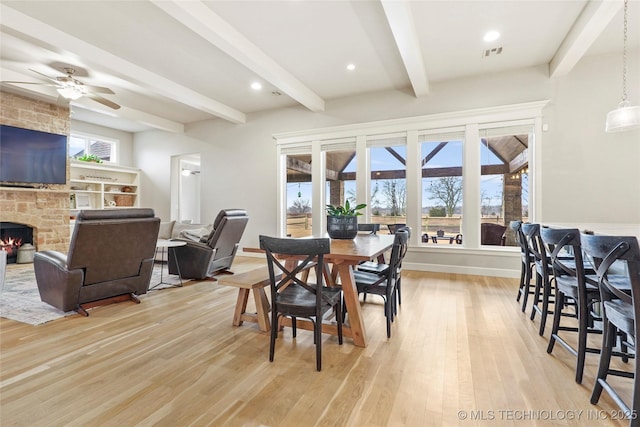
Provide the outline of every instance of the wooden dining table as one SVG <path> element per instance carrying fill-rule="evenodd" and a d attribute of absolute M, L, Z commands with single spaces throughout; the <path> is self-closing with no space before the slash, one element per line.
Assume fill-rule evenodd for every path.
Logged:
<path fill-rule="evenodd" d="M 355 266 L 364 261 L 372 260 L 383 254 L 392 247 L 394 240 L 394 235 L 378 234 L 359 234 L 353 239 L 332 239 L 330 253 L 324 256 L 325 264 L 324 268 L 326 281 L 328 286 L 341 285 L 348 316 L 348 324 L 343 325 L 343 335 L 352 338 L 354 345 L 361 347 L 367 347 L 367 335 L 353 272 Z M 324 322 L 322 332 L 337 336 L 337 324 Z M 314 330 L 311 322 L 304 319 L 297 319 L 296 327 L 303 329 Z M 250 248 L 244 247 L 243 252 L 263 252 L 258 248 Z M 284 326 L 291 326 L 291 319 L 285 318 L 280 322 Z M 298 262 L 294 259 L 286 259 L 285 262 Z"/>

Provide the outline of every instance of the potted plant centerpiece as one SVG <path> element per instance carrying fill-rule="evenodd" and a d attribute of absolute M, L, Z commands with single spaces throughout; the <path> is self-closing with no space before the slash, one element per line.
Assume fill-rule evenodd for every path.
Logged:
<path fill-rule="evenodd" d="M 367 204 L 359 204 L 352 207 L 348 199 L 343 206 L 327 205 L 327 231 L 330 238 L 337 239 L 352 239 L 356 236 L 358 231 L 357 224 L 357 216 L 362 215 L 358 210 L 365 208 Z"/>

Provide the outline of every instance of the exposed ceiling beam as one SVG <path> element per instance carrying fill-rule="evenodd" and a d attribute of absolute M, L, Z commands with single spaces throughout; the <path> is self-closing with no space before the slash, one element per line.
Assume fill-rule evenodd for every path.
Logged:
<path fill-rule="evenodd" d="M 202 1 L 162 0 L 151 0 L 154 4 L 182 24 L 224 52 L 310 110 L 316 112 L 324 111 L 325 101 L 291 74 L 208 7 Z"/>
<path fill-rule="evenodd" d="M 549 72 L 550 78 L 563 76 L 569 73 L 618 12 L 623 8 L 623 1 L 601 0 L 591 0 L 586 5 L 571 29 L 560 46 L 549 64 Z"/>
<path fill-rule="evenodd" d="M 528 149 L 526 149 L 522 152 L 514 159 L 509 163 L 509 172 L 513 173 L 521 170 L 528 166 Z"/>
<path fill-rule="evenodd" d="M 86 98 L 80 98 L 70 102 L 71 106 L 88 110 L 109 116 L 113 116 L 132 121 L 160 130 L 175 133 L 184 133 L 184 125 L 180 123 L 125 106 L 121 106 L 117 111 L 96 103 Z"/>
<path fill-rule="evenodd" d="M 2 25 L 15 31 L 37 40 L 44 45 L 59 46 L 65 46 L 66 54 L 77 57 L 81 57 L 86 62 L 100 65 L 129 81 L 134 81 L 141 87 L 149 89 L 159 93 L 166 97 L 234 123 L 245 123 L 246 119 L 245 114 L 226 105 L 152 72 L 107 51 L 83 41 L 9 7 L 4 4 L 0 4 L 0 15 L 2 15 Z"/>
<path fill-rule="evenodd" d="M 411 9 L 410 2 L 406 1 L 390 0 L 381 0 L 382 5 L 397 46 L 413 88 L 415 96 L 418 97 L 428 94 L 429 90 L 428 80 L 419 42 Z"/>

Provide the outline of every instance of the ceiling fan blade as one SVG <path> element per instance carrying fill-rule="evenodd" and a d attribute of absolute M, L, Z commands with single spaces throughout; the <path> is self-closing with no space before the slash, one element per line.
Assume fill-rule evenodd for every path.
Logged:
<path fill-rule="evenodd" d="M 113 109 L 119 109 L 121 106 L 109 100 L 97 95 L 89 93 L 85 96 L 93 100 Z"/>
<path fill-rule="evenodd" d="M 107 94 L 116 94 L 111 89 L 104 87 L 88 85 L 83 84 L 82 87 L 87 89 L 88 91 L 96 93 Z"/>
<path fill-rule="evenodd" d="M 59 83 L 57 79 L 44 74 L 40 72 L 33 69 L 28 69 L 31 71 L 35 73 L 40 75 L 40 76 L 44 77 L 49 80 L 54 82 L 55 83 Z"/>
<path fill-rule="evenodd" d="M 48 86 L 53 87 L 57 87 L 60 85 L 50 83 L 34 82 L 11 81 L 1 81 L 0 83 L 5 84 L 18 84 L 33 85 Z"/>

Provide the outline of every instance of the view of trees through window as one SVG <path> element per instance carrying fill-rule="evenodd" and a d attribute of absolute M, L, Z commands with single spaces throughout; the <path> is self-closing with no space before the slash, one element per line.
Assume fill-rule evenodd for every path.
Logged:
<path fill-rule="evenodd" d="M 312 200 L 311 169 L 311 154 L 304 154 L 300 155 L 286 155 L 287 173 L 286 198 L 287 203 L 286 230 L 287 235 L 294 237 L 312 236 L 312 230 L 311 216 Z"/>
<path fill-rule="evenodd" d="M 391 145 L 389 146 L 375 146 L 370 148 L 371 164 L 370 201 L 372 222 L 381 224 L 381 232 L 388 232 L 387 224 L 406 224 L 406 204 L 407 200 L 406 185 L 406 145 Z"/>
<path fill-rule="evenodd" d="M 508 127 L 502 135 L 499 130 L 481 132 L 480 145 L 479 221 L 481 245 L 500 245 L 513 246 L 517 244 L 509 225 L 514 220 L 527 221 L 529 212 L 529 159 L 528 152 L 530 133 L 510 133 Z M 420 233 L 422 243 L 429 245 L 438 244 L 464 244 L 463 221 L 463 203 L 465 196 L 463 185 L 464 133 L 448 135 L 418 135 L 420 154 L 420 206 L 421 210 Z M 388 224 L 407 224 L 407 145 L 397 137 L 386 140 L 374 140 L 369 147 L 370 165 L 368 206 L 372 222 L 382 224 L 381 232 L 388 232 Z M 311 154 L 287 155 L 287 234 L 297 237 L 311 235 L 312 187 Z M 324 151 L 326 167 L 325 174 L 325 204 L 344 204 L 345 200 L 356 203 L 356 172 L 357 168 L 356 149 Z"/>

